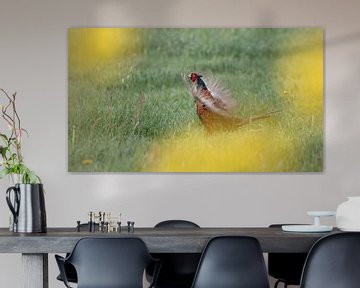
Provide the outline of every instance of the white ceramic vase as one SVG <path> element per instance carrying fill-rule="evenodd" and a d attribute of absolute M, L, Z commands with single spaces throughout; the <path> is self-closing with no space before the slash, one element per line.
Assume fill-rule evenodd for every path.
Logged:
<path fill-rule="evenodd" d="M 348 197 L 348 200 L 340 204 L 337 209 L 336 214 L 336 223 L 338 228 L 343 231 L 360 231 L 360 196 L 355 196 L 353 197 Z"/>

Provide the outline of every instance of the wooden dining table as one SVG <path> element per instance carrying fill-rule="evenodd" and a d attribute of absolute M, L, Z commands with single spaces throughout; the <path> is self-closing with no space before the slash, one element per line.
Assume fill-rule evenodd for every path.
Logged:
<path fill-rule="evenodd" d="M 75 228 L 48 228 L 47 233 L 31 233 L 25 234 L 9 232 L 7 228 L 0 228 L 0 253 L 22 253 L 23 288 L 48 288 L 48 253 L 66 253 L 71 251 L 77 241 L 84 237 L 139 237 L 145 242 L 148 248 L 151 253 L 201 253 L 209 239 L 216 236 L 227 235 L 234 235 L 251 236 L 257 238 L 264 253 L 272 252 L 285 253 L 299 253 L 308 252 L 316 241 L 322 237 L 329 234 L 338 233 L 336 229 L 331 232 L 323 233 L 305 233 L 283 232 L 280 227 L 234 227 L 212 228 L 137 228 L 129 232 L 126 226 L 119 232 L 113 232 L 109 233 L 97 231 L 91 233 L 86 229 L 79 231 Z"/>

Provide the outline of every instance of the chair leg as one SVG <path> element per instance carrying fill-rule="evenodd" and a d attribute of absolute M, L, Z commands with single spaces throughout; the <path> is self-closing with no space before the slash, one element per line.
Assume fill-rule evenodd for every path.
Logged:
<path fill-rule="evenodd" d="M 274 285 L 274 288 L 277 288 L 279 284 L 280 283 L 284 283 L 284 286 L 282 287 L 287 288 L 288 287 L 287 283 L 280 280 L 277 280 Z"/>

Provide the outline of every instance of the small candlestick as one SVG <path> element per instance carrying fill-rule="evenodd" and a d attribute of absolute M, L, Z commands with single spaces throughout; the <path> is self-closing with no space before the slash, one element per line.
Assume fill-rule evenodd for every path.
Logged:
<path fill-rule="evenodd" d="M 92 223 L 93 217 L 93 212 L 91 211 L 90 210 L 88 214 L 89 218 L 89 223 L 91 221 Z"/>
<path fill-rule="evenodd" d="M 130 233 L 134 232 L 134 226 L 135 222 L 131 221 L 129 221 L 127 222 L 128 226 L 128 231 L 129 233 L 132 232 Z"/>
<path fill-rule="evenodd" d="M 109 222 L 105 222 L 106 232 L 109 233 L 111 232 L 111 226 Z"/>
<path fill-rule="evenodd" d="M 80 232 L 80 225 L 81 221 L 78 220 L 77 223 L 77 232 Z"/>
<path fill-rule="evenodd" d="M 88 227 L 89 225 L 89 232 L 92 232 L 93 216 L 93 212 L 90 211 L 88 214 L 89 216 Z"/>

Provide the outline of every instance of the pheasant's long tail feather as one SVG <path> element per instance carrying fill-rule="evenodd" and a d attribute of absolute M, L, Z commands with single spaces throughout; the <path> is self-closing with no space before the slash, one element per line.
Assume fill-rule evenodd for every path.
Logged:
<path fill-rule="evenodd" d="M 281 110 L 274 110 L 262 115 L 254 116 L 249 117 L 245 119 L 241 119 L 243 120 L 238 124 L 238 126 L 242 126 L 259 120 L 269 118 L 273 116 L 275 114 L 277 114 L 283 111 Z"/>

